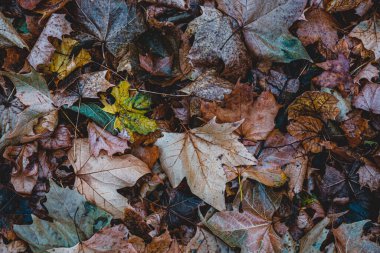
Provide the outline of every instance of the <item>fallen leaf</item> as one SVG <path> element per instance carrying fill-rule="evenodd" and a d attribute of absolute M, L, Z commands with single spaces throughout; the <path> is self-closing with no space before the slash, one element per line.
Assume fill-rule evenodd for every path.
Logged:
<path fill-rule="evenodd" d="M 197 227 L 197 229 L 196 233 L 189 243 L 187 244 L 185 253 L 186 252 L 191 253 L 189 252 L 206 253 L 210 253 L 214 252 L 223 253 L 234 253 L 235 251 L 233 250 L 221 240 L 205 229 L 201 228 L 202 227 Z"/>
<path fill-rule="evenodd" d="M 218 8 L 225 13 L 237 20 L 243 32 L 246 44 L 249 50 L 261 58 L 268 59 L 272 61 L 285 62 L 290 62 L 297 59 L 305 59 L 310 60 L 310 58 L 299 40 L 291 34 L 288 29 L 301 15 L 303 11 L 307 1 L 303 0 L 284 1 L 276 0 L 272 0 L 265 3 L 258 0 L 240 0 L 236 1 L 222 0 L 216 0 Z"/>
<path fill-rule="evenodd" d="M 313 83 L 317 84 L 319 86 L 330 88 L 338 87 L 338 89 L 342 92 L 350 93 L 351 89 L 353 86 L 353 81 L 349 72 L 350 64 L 349 60 L 342 54 L 338 54 L 338 59 L 334 60 L 329 60 L 325 62 L 315 64 L 319 67 L 325 70 L 322 74 L 312 79 Z"/>
<path fill-rule="evenodd" d="M 307 91 L 300 96 L 296 98 L 293 102 L 288 108 L 288 119 L 290 120 L 294 119 L 297 120 L 301 116 L 307 116 L 320 117 L 324 120 L 330 119 L 333 120 L 336 118 L 339 113 L 339 108 L 338 110 L 337 104 L 338 100 L 334 96 L 330 94 L 325 92 L 313 91 Z"/>
<path fill-rule="evenodd" d="M 63 125 L 59 125 L 55 130 L 53 134 L 45 138 L 39 139 L 38 142 L 41 147 L 48 150 L 56 150 L 64 148 L 67 148 L 72 146 L 72 135 L 68 128 L 67 127 Z"/>
<path fill-rule="evenodd" d="M 359 182 L 362 187 L 368 187 L 371 191 L 375 191 L 380 188 L 380 171 L 376 164 L 373 163 L 367 159 L 364 159 L 364 165 L 360 167 L 358 171 L 359 177 Z"/>
<path fill-rule="evenodd" d="M 180 91 L 186 94 L 195 96 L 212 101 L 215 100 L 223 100 L 225 95 L 231 93 L 234 85 L 228 81 L 222 78 L 216 76 L 216 74 L 212 71 L 207 71 L 201 75 L 193 82 L 184 88 L 183 87 Z"/>
<path fill-rule="evenodd" d="M 255 184 L 255 186 L 245 186 L 243 190 L 244 196 L 242 200 L 242 206 L 243 212 L 239 212 L 236 208 L 234 211 L 224 211 L 216 213 L 208 219 L 201 217 L 202 221 L 211 231 L 225 242 L 232 247 L 239 247 L 243 253 L 264 251 L 262 252 L 279 252 L 281 248 L 281 238 L 277 235 L 272 226 L 272 216 L 279 206 L 281 199 L 281 194 L 277 194 L 270 190 L 259 184 Z"/>
<path fill-rule="evenodd" d="M 296 194 L 300 193 L 301 192 L 303 188 L 303 184 L 307 174 L 308 168 L 308 157 L 304 155 L 300 154 L 295 155 L 297 156 L 296 160 L 291 163 L 287 164 L 284 171 L 289 180 L 288 185 L 289 183 L 289 196 L 292 197 Z"/>
<path fill-rule="evenodd" d="M 300 241 L 300 252 L 305 253 L 307 252 L 314 253 L 320 252 L 322 244 L 325 240 L 329 232 L 326 228 L 329 223 L 330 223 L 330 219 L 326 217 L 316 225 L 304 236 L 302 238 Z"/>
<path fill-rule="evenodd" d="M 232 20 L 228 17 L 224 16 L 221 12 L 213 8 L 207 7 L 202 7 L 202 15 L 190 22 L 183 36 L 183 44 L 181 48 L 181 68 L 184 73 L 188 73 L 191 69 L 193 71 L 189 75 L 193 80 L 202 74 L 205 70 L 219 66 L 220 62 L 224 62 L 224 69 L 220 76 L 234 82 L 241 77 L 244 76 L 251 66 L 251 60 L 244 44 L 241 40 L 240 35 L 234 32 L 232 25 Z M 189 41 L 193 41 L 192 45 Z"/>
<path fill-rule="evenodd" d="M 0 253 L 18 253 L 27 252 L 27 250 L 28 248 L 26 243 L 20 240 L 16 240 L 6 244 L 2 241 L 4 240 L 2 238 L 0 241 Z"/>
<path fill-rule="evenodd" d="M 380 21 L 376 19 L 377 20 L 369 19 L 371 20 L 366 20 L 361 22 L 356 26 L 354 28 L 349 34 L 350 37 L 352 37 L 360 39 L 367 50 L 372 50 L 375 56 L 375 60 L 378 60 L 380 57 L 380 39 L 377 34 L 380 32 L 379 25 L 380 27 Z M 362 1 L 357 1 L 360 2 Z"/>
<path fill-rule="evenodd" d="M 377 67 L 376 67 L 370 63 L 360 70 L 360 71 L 355 77 L 353 80 L 354 80 L 354 83 L 358 83 L 361 81 L 359 80 L 365 79 L 369 81 L 372 81 L 373 78 L 378 78 L 380 72 Z"/>
<path fill-rule="evenodd" d="M 349 143 L 350 148 L 351 147 L 355 147 L 359 145 L 362 141 L 362 137 L 363 133 L 367 130 L 369 126 L 368 122 L 369 121 L 361 117 L 361 111 L 356 110 L 348 114 L 348 119 L 342 122 L 340 126 L 344 133 Z"/>
<path fill-rule="evenodd" d="M 37 69 L 38 65 L 42 64 L 47 65 L 50 61 L 50 60 L 54 53 L 55 49 L 53 45 L 49 42 L 48 38 L 49 36 L 57 38 L 61 40 L 63 35 L 67 35 L 72 31 L 70 23 L 65 19 L 65 14 L 52 14 L 49 20 L 45 26 L 37 41 L 34 45 L 27 59 L 33 68 Z"/>
<path fill-rule="evenodd" d="M 104 129 L 98 126 L 94 123 L 90 122 L 87 127 L 89 139 L 90 147 L 91 154 L 97 158 L 102 150 L 107 152 L 108 156 L 111 156 L 117 153 L 124 153 L 126 149 L 129 149 L 128 141 L 120 138 L 111 134 Z"/>
<path fill-rule="evenodd" d="M 320 41 L 324 47 L 330 50 L 333 50 L 339 39 L 337 31 L 338 25 L 334 18 L 330 14 L 319 8 L 312 8 L 306 11 L 305 17 L 306 21 L 301 21 L 297 26 L 297 35 L 303 44 L 303 45 L 307 46 Z"/>
<path fill-rule="evenodd" d="M 186 133 L 164 133 L 164 137 L 160 138 L 155 144 L 160 148 L 160 158 L 161 164 L 173 187 L 177 187 L 186 176 L 186 178 L 192 192 L 209 204 L 219 210 L 225 210 L 224 192 L 227 179 L 223 169 L 223 164 L 232 167 L 243 165 L 255 165 L 257 161 L 245 148 L 238 140 L 237 136 L 232 133 L 238 128 L 241 122 L 218 124 L 213 119 L 202 127 L 190 130 Z"/>
<path fill-rule="evenodd" d="M 152 169 L 156 163 L 159 158 L 159 151 L 158 147 L 154 145 L 152 146 L 140 146 L 142 145 L 135 147 L 132 148 L 131 154 L 135 156 L 147 164 L 150 169 Z"/>
<path fill-rule="evenodd" d="M 325 0 L 324 3 L 326 10 L 330 12 L 336 12 L 345 11 L 356 8 L 362 1 L 360 0 Z"/>
<path fill-rule="evenodd" d="M 65 6 L 70 0 L 42 0 L 37 7 L 33 11 L 37 13 L 42 14 L 42 16 L 40 20 L 40 22 L 47 18 L 48 17 L 53 13 L 59 10 Z"/>
<path fill-rule="evenodd" d="M 104 228 L 96 233 L 89 239 L 85 241 L 81 242 L 74 246 L 70 248 L 56 248 L 47 250 L 47 252 L 54 253 L 80 253 L 84 252 L 88 253 L 105 252 L 133 253 L 137 253 L 127 239 L 128 233 L 128 229 L 124 225 L 120 224 L 118 225 Z"/>
<path fill-rule="evenodd" d="M 103 111 L 113 114 L 117 114 L 114 124 L 114 128 L 120 131 L 126 130 L 128 132 L 129 136 L 133 136 L 133 132 L 145 135 L 149 133 L 153 132 L 157 129 L 157 125 L 155 121 L 145 116 L 146 113 L 150 110 L 151 104 L 151 98 L 145 94 L 139 93 L 132 95 L 129 90 L 131 85 L 126 81 L 122 81 L 119 85 L 113 88 L 111 94 L 115 101 L 108 100 L 106 95 L 101 96 L 101 101 L 104 106 Z"/>
<path fill-rule="evenodd" d="M 81 49 L 78 54 L 72 56 L 72 52 L 75 46 L 77 46 L 79 42 L 73 39 L 69 38 L 63 37 L 61 43 L 57 40 L 53 40 L 53 45 L 55 49 L 54 53 L 51 57 L 50 67 L 50 71 L 57 74 L 56 78 L 59 80 L 63 79 L 76 69 L 81 67 L 87 64 L 91 61 L 91 57 L 88 51 Z"/>
<path fill-rule="evenodd" d="M 145 2 L 152 3 L 160 5 L 163 5 L 168 7 L 177 8 L 183 10 L 187 10 L 189 7 L 189 0 L 139 0 L 139 2 Z"/>
<path fill-rule="evenodd" d="M 151 172 L 146 164 L 132 155 L 127 155 L 111 157 L 101 154 L 97 157 L 93 156 L 90 151 L 90 145 L 88 139 L 78 139 L 74 141 L 74 146 L 68 153 L 68 157 L 74 169 L 76 178 L 74 187 L 85 196 L 87 200 L 95 204 L 109 212 L 116 218 L 121 218 L 124 214 L 124 210 L 128 205 L 127 199 L 118 193 L 117 190 L 124 187 L 132 187 L 140 177 Z"/>
<path fill-rule="evenodd" d="M 373 83 L 369 83 L 364 86 L 364 87 L 358 95 L 358 96 L 354 97 L 353 101 L 353 105 L 357 108 L 377 114 L 380 114 L 380 85 L 378 84 Z"/>
<path fill-rule="evenodd" d="M 72 13 L 77 19 L 77 21 L 81 26 L 74 28 L 84 37 L 90 39 L 96 38 L 97 41 L 104 43 L 105 47 L 115 56 L 123 47 L 129 43 L 145 30 L 145 23 L 135 4 L 126 3 L 122 0 L 115 0 L 111 1 L 105 0 L 99 0 L 94 3 L 92 0 L 75 0 L 76 6 L 77 6 Z"/>
<path fill-rule="evenodd" d="M 20 48 L 27 48 L 28 50 L 28 46 L 23 40 L 9 21 L 3 14 L 1 11 L 0 16 L 0 47 L 7 47 L 16 46 Z"/>
<path fill-rule="evenodd" d="M 55 105 L 59 107 L 63 105 L 71 106 L 81 98 L 98 98 L 97 94 L 100 92 L 105 92 L 109 88 L 115 86 L 109 82 L 106 78 L 108 71 L 106 70 L 104 71 L 99 71 L 80 75 L 74 82 L 74 84 L 70 83 L 68 87 L 62 87 L 59 91 L 55 93 L 53 99 Z"/>
<path fill-rule="evenodd" d="M 18 237 L 27 242 L 34 252 L 43 252 L 49 249 L 60 247 L 71 247 L 75 245 L 80 241 L 85 241 L 98 231 L 109 224 L 111 220 L 111 216 L 107 213 L 99 209 L 95 206 L 87 202 L 77 191 L 66 188 L 61 188 L 52 181 L 50 181 L 50 190 L 47 194 L 47 200 L 44 204 L 54 222 L 52 222 L 33 216 L 33 224 L 29 225 L 14 225 L 14 230 Z"/>
<path fill-rule="evenodd" d="M 248 140 L 254 141 L 263 140 L 267 137 L 270 132 L 274 129 L 275 125 L 274 120 L 280 107 L 277 103 L 274 96 L 269 92 L 264 92 L 254 101 L 254 93 L 251 92 L 251 87 L 247 85 L 238 83 L 231 94 L 225 96 L 225 107 L 223 108 L 218 106 L 214 103 L 205 102 L 201 101 L 201 112 L 204 119 L 209 120 L 216 116 L 218 121 L 225 123 L 226 122 L 235 122 L 244 119 L 244 121 L 238 129 L 237 132 L 240 136 Z"/>
<path fill-rule="evenodd" d="M 25 107 L 18 98 L 12 99 L 11 99 L 0 94 L 0 124 L 1 136 L 15 128 L 18 119 L 17 115 L 21 113 L 25 108 Z"/>
<path fill-rule="evenodd" d="M 336 243 L 336 247 L 339 252 L 347 252 L 351 253 L 358 252 L 364 252 L 368 253 L 373 252 L 377 252 L 380 250 L 380 246 L 375 242 L 371 241 L 367 239 L 363 236 L 364 230 L 366 225 L 371 224 L 371 220 L 361 220 L 363 221 L 356 222 L 349 224 L 342 224 L 337 228 L 332 230 L 333 234 L 334 234 Z"/>
<path fill-rule="evenodd" d="M 313 153 L 317 153 L 321 152 L 323 147 L 321 144 L 322 140 L 321 139 L 321 132 L 323 128 L 323 124 L 321 120 L 310 116 L 300 116 L 295 120 L 291 121 L 287 128 L 288 132 L 298 140 L 301 142 L 305 150 Z"/>

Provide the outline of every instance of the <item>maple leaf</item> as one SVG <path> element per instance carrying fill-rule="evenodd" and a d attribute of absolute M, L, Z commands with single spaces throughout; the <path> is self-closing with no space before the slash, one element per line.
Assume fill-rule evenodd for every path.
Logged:
<path fill-rule="evenodd" d="M 184 42 L 180 50 L 181 69 L 185 73 L 192 71 L 189 75 L 192 80 L 201 75 L 201 73 L 210 68 L 219 66 L 221 60 L 224 64 L 224 69 L 220 76 L 234 82 L 240 77 L 245 75 L 251 65 L 251 60 L 244 44 L 241 40 L 240 35 L 234 31 L 232 24 L 232 20 L 216 9 L 204 6 L 202 9 L 202 15 L 190 22 L 184 34 L 183 39 Z"/>
<path fill-rule="evenodd" d="M 49 249 L 57 247 L 72 247 L 80 241 L 86 240 L 105 226 L 109 225 L 112 217 L 107 213 L 86 201 L 77 191 L 66 188 L 59 187 L 56 183 L 50 180 L 50 190 L 47 194 L 47 200 L 44 204 L 54 222 L 49 221 L 33 216 L 33 224 L 29 225 L 14 225 L 14 230 L 18 237 L 27 242 L 34 252 L 44 252 Z"/>
<path fill-rule="evenodd" d="M 127 140 L 120 138 L 109 133 L 104 129 L 98 126 L 94 123 L 90 122 L 87 127 L 89 138 L 91 154 L 97 157 L 100 154 L 101 150 L 105 150 L 109 156 L 111 156 L 117 153 L 124 153 L 126 149 L 130 149 L 129 148 Z"/>
<path fill-rule="evenodd" d="M 324 120 L 329 120 L 327 119 L 335 120 L 339 113 L 339 109 L 337 105 L 338 100 L 334 96 L 330 94 L 325 92 L 313 91 L 307 91 L 300 96 L 296 98 L 288 108 L 288 119 L 290 120 L 295 119 L 296 121 L 299 116 L 310 116 L 320 118 Z"/>
<path fill-rule="evenodd" d="M 350 37 L 352 37 L 360 39 L 367 50 L 372 50 L 375 56 L 375 60 L 378 60 L 380 57 L 380 39 L 378 35 L 380 31 L 380 20 L 376 19 L 369 19 L 371 20 L 366 20 L 361 22 L 356 26 L 354 28 L 349 34 Z"/>
<path fill-rule="evenodd" d="M 74 187 L 90 201 L 114 215 L 115 219 L 123 217 L 124 210 L 128 205 L 127 200 L 117 192 L 117 189 L 133 186 L 140 177 L 151 172 L 146 164 L 137 158 L 129 154 L 121 156 L 110 157 L 106 155 L 102 154 L 97 157 L 91 155 L 89 141 L 86 139 L 77 139 L 74 143 L 74 147 L 68 153 L 68 157 L 74 169 L 76 178 Z"/>
<path fill-rule="evenodd" d="M 53 14 L 45 26 L 39 37 L 37 41 L 34 45 L 27 58 L 28 62 L 30 63 L 33 68 L 37 69 L 38 65 L 43 64 L 45 65 L 49 63 L 51 58 L 54 53 L 55 49 L 53 45 L 49 42 L 48 37 L 50 36 L 54 37 L 58 39 L 62 39 L 62 36 L 69 34 L 72 30 L 69 22 L 65 18 L 65 14 Z"/>
<path fill-rule="evenodd" d="M 284 1 L 276 0 L 272 0 L 265 3 L 259 0 L 239 0 L 235 1 L 223 0 L 217 0 L 218 8 L 230 16 L 237 20 L 242 30 L 248 49 L 259 57 L 281 62 L 290 62 L 297 59 L 305 59 L 310 60 L 310 58 L 298 39 L 291 35 L 288 29 L 301 15 L 303 11 L 307 1 L 303 0 L 290 0 Z"/>
<path fill-rule="evenodd" d="M 51 58 L 50 67 L 50 71 L 57 74 L 56 79 L 61 80 L 68 76 L 72 72 L 76 69 L 81 67 L 87 64 L 91 61 L 91 57 L 87 50 L 81 49 L 77 55 L 72 55 L 72 50 L 73 52 L 75 46 L 77 46 L 79 42 L 73 39 L 69 38 L 63 37 L 61 43 L 59 43 L 59 40 L 54 40 L 53 45 L 56 50 Z"/>
<path fill-rule="evenodd" d="M 353 105 L 357 108 L 363 109 L 363 110 L 372 112 L 376 114 L 380 114 L 380 86 L 379 84 L 371 83 L 367 83 L 361 91 L 358 96 L 354 97 L 353 101 Z"/>
<path fill-rule="evenodd" d="M 211 231 L 225 242 L 232 247 L 240 247 L 242 253 L 257 252 L 261 251 L 266 252 L 279 252 L 281 248 L 281 240 L 272 227 L 272 216 L 279 206 L 281 201 L 282 196 L 259 184 L 252 186 L 246 183 L 243 188 L 244 196 L 242 202 L 242 206 L 243 212 L 239 212 L 235 202 L 235 211 L 224 211 L 216 213 L 208 219 L 201 217 L 202 221 Z"/>
<path fill-rule="evenodd" d="M 108 71 L 105 71 L 100 71 L 89 73 L 83 74 L 74 80 L 74 84 L 70 82 L 67 87 L 61 87 L 59 91 L 55 93 L 53 98 L 55 106 L 59 106 L 66 105 L 71 106 L 81 98 L 98 98 L 97 94 L 100 92 L 105 92 L 109 88 L 115 86 L 109 82 L 106 78 Z"/>
<path fill-rule="evenodd" d="M 130 84 L 126 81 L 122 81 L 118 86 L 113 88 L 111 94 L 115 100 L 114 103 L 109 103 L 105 95 L 101 96 L 101 101 L 104 106 L 103 110 L 106 112 L 117 115 L 114 124 L 114 128 L 120 131 L 124 129 L 130 133 L 130 136 L 133 136 L 133 132 L 145 135 L 149 133 L 153 132 L 157 129 L 157 125 L 155 121 L 143 115 L 150 110 L 151 102 L 150 97 L 146 95 L 139 93 L 135 94 L 134 96 L 130 96 Z"/>
<path fill-rule="evenodd" d="M 115 56 L 123 47 L 134 39 L 145 30 L 145 23 L 143 19 L 143 15 L 139 13 L 137 7 L 133 4 L 129 4 L 122 0 L 98 0 L 94 2 L 91 0 L 75 0 L 77 8 L 74 9 L 72 14 L 77 18 L 77 22 L 81 25 L 74 28 L 84 37 L 83 40 L 89 39 L 91 40 L 95 39 L 104 44 L 107 49 Z"/>
<path fill-rule="evenodd" d="M 28 46 L 20 36 L 15 29 L 8 20 L 3 14 L 4 13 L 0 12 L 0 47 L 7 47 L 16 46 L 20 48 L 28 48 Z"/>
<path fill-rule="evenodd" d="M 269 92 L 264 92 L 254 101 L 254 95 L 251 91 L 251 87 L 247 85 L 238 83 L 230 95 L 225 95 L 225 107 L 218 107 L 215 103 L 203 102 L 202 100 L 200 110 L 204 119 L 209 120 L 216 116 L 219 122 L 235 122 L 244 119 L 244 121 L 236 132 L 245 139 L 255 141 L 264 140 L 275 127 L 274 120 L 280 107 L 277 103 L 274 96 Z"/>
<path fill-rule="evenodd" d="M 220 211 L 225 209 L 224 193 L 227 180 L 222 164 L 232 167 L 243 165 L 255 165 L 257 161 L 238 140 L 237 136 L 232 133 L 238 128 L 241 122 L 217 124 L 214 118 L 202 127 L 189 130 L 185 133 L 165 133 L 156 143 L 160 150 L 160 158 L 161 164 L 173 187 L 177 187 L 185 177 L 186 178 L 192 192 L 200 198 Z"/>

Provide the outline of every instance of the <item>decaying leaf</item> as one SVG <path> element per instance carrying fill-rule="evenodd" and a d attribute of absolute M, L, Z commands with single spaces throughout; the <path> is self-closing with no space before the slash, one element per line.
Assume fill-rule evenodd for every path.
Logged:
<path fill-rule="evenodd" d="M 194 95 L 198 97 L 212 101 L 215 100 L 223 100 L 224 96 L 230 93 L 233 88 L 233 84 L 223 78 L 217 77 L 215 73 L 211 71 L 206 71 L 193 82 L 180 91 L 190 95 Z"/>
<path fill-rule="evenodd" d="M 356 8 L 362 1 L 360 0 L 324 0 L 324 5 L 326 6 L 326 10 L 330 12 L 334 12 L 345 11 Z"/>
<path fill-rule="evenodd" d="M 355 97 L 353 101 L 353 105 L 357 108 L 363 109 L 363 110 L 375 113 L 376 114 L 380 114 L 380 85 L 375 83 L 367 83 L 357 97 Z"/>
<path fill-rule="evenodd" d="M 209 253 L 213 252 L 226 253 L 232 253 L 236 252 L 234 251 L 227 245 L 217 237 L 203 228 L 197 227 L 197 229 L 196 233 L 186 247 L 186 252 L 191 252 L 195 251 L 199 253 Z"/>
<path fill-rule="evenodd" d="M 355 77 L 353 80 L 354 80 L 354 83 L 360 83 L 358 82 L 362 79 L 367 79 L 368 81 L 372 81 L 373 78 L 378 78 L 380 72 L 377 67 L 376 67 L 370 63 L 369 63 L 362 69 L 360 71 Z"/>
<path fill-rule="evenodd" d="M 54 222 L 46 221 L 33 215 L 33 225 L 14 225 L 14 230 L 19 238 L 27 242 L 34 252 L 43 252 L 49 249 L 60 247 L 71 247 L 75 245 L 80 241 L 86 240 L 98 231 L 109 224 L 111 220 L 111 216 L 107 213 L 99 209 L 95 206 L 89 203 L 76 191 L 60 187 L 52 181 L 50 181 L 50 190 L 47 196 L 47 200 L 44 204 Z"/>
<path fill-rule="evenodd" d="M 54 40 L 53 45 L 56 50 L 55 51 L 51 58 L 50 67 L 50 71 L 57 74 L 57 80 L 61 80 L 68 76 L 72 72 L 76 69 L 83 66 L 87 64 L 91 61 L 91 57 L 88 51 L 81 49 L 77 55 L 72 55 L 72 50 L 73 52 L 75 46 L 77 46 L 79 42 L 73 39 L 69 38 L 63 37 L 61 44 L 58 40 Z"/>
<path fill-rule="evenodd" d="M 131 244 L 127 241 L 128 229 L 124 225 L 120 224 L 118 225 L 104 228 L 96 233 L 89 239 L 85 241 L 81 242 L 74 246 L 70 248 L 56 248 L 47 250 L 50 253 L 87 253 L 106 252 L 137 253 Z"/>
<path fill-rule="evenodd" d="M 295 160 L 291 163 L 287 164 L 284 171 L 287 176 L 289 180 L 288 184 L 290 189 L 289 194 L 291 197 L 301 192 L 303 188 L 303 184 L 307 174 L 308 168 L 308 157 L 304 155 L 298 153 L 296 156 Z"/>
<path fill-rule="evenodd" d="M 53 45 L 49 42 L 48 38 L 49 36 L 54 37 L 61 40 L 63 35 L 67 35 L 72 31 L 70 23 L 65 19 L 65 14 L 53 14 L 50 18 L 45 27 L 31 51 L 27 59 L 33 68 L 37 69 L 38 65 L 42 64 L 46 65 L 49 63 L 51 58 L 54 53 L 55 49 Z"/>
<path fill-rule="evenodd" d="M 144 2 L 153 3 L 166 6 L 169 7 L 179 8 L 180 9 L 185 10 L 189 8 L 189 0 L 139 0 L 139 2 Z"/>
<path fill-rule="evenodd" d="M 337 228 L 332 230 L 335 237 L 337 250 L 340 252 L 350 252 L 348 253 L 361 252 L 369 253 L 372 252 L 377 252 L 380 250 L 380 246 L 376 242 L 366 239 L 364 235 L 364 229 L 366 224 L 371 224 L 371 221 L 367 220 L 361 220 L 363 221 L 356 222 L 349 224 L 342 224 Z"/>
<path fill-rule="evenodd" d="M 352 37 L 360 39 L 367 50 L 372 50 L 375 56 L 375 60 L 378 60 L 380 57 L 380 39 L 378 35 L 380 31 L 380 20 L 376 19 L 371 19 L 363 21 L 356 26 L 354 28 L 350 33 L 349 36 Z"/>
<path fill-rule="evenodd" d="M 322 9 L 318 8 L 311 8 L 306 12 L 305 17 L 306 21 L 301 21 L 298 26 L 297 33 L 298 37 L 305 46 L 321 41 L 324 47 L 332 51 L 338 41 L 339 40 L 337 30 L 338 26 L 336 22 L 333 17 Z"/>
<path fill-rule="evenodd" d="M 298 140 L 302 142 L 304 149 L 313 153 L 318 153 L 322 151 L 321 138 L 321 132 L 323 128 L 323 124 L 321 120 L 310 116 L 300 116 L 295 120 L 291 121 L 287 128 L 288 132 Z"/>
<path fill-rule="evenodd" d="M 243 123 L 241 125 L 237 130 L 238 134 L 245 139 L 253 141 L 264 140 L 275 127 L 274 120 L 280 107 L 277 103 L 274 96 L 269 92 L 264 92 L 260 94 L 257 99 L 255 99 L 250 86 L 238 83 L 230 95 L 225 95 L 225 107 L 219 107 L 216 103 L 202 102 L 201 105 L 201 112 L 204 119 L 209 120 L 216 116 L 217 120 L 220 122 L 235 122 L 244 119 Z"/>
<path fill-rule="evenodd" d="M 324 120 L 330 119 L 334 120 L 337 116 L 339 112 L 337 105 L 338 100 L 334 96 L 330 94 L 325 92 L 313 91 L 307 91 L 300 96 L 296 98 L 292 104 L 288 108 L 288 119 L 290 120 L 294 119 L 297 120 L 301 116 L 305 116 L 320 117 Z"/>
<path fill-rule="evenodd" d="M 359 182 L 362 187 L 369 187 L 370 191 L 375 191 L 380 188 L 380 170 L 377 165 L 373 163 L 367 159 L 364 160 L 364 165 L 360 167 L 358 171 L 359 177 Z"/>
<path fill-rule="evenodd" d="M 348 119 L 342 122 L 340 126 L 348 140 L 349 144 L 351 147 L 355 147 L 359 145 L 362 141 L 362 135 L 368 128 L 369 127 L 368 120 L 364 119 L 361 115 L 361 111 L 353 111 L 348 115 Z"/>
<path fill-rule="evenodd" d="M 201 75 L 207 69 L 211 67 L 217 67 L 221 60 L 224 64 L 224 68 L 221 76 L 234 82 L 239 78 L 245 75 L 251 65 L 251 61 L 246 48 L 239 34 L 234 32 L 231 19 L 225 16 L 217 10 L 209 7 L 202 7 L 202 15 L 190 22 L 185 32 L 183 40 L 185 42 L 181 49 L 182 53 L 181 66 L 182 70 L 186 73 L 191 69 L 195 73 L 189 74 L 193 79 Z M 188 45 L 190 38 L 194 38 L 192 45 Z"/>
<path fill-rule="evenodd" d="M 95 204 L 109 212 L 116 218 L 121 218 L 124 214 L 124 210 L 128 205 L 128 200 L 118 193 L 117 189 L 133 186 L 139 178 L 151 172 L 145 163 L 133 156 L 128 154 L 123 156 L 111 157 L 101 153 L 97 158 L 91 154 L 89 141 L 86 139 L 77 139 L 74 143 L 73 148 L 69 151 L 68 156 L 70 162 L 74 168 L 76 178 L 74 187 L 85 196 L 87 200 Z"/>
<path fill-rule="evenodd" d="M 38 141 L 39 145 L 45 149 L 50 150 L 54 150 L 71 147 L 72 145 L 72 135 L 68 128 L 63 125 L 59 125 L 55 130 L 53 134 L 45 138 L 39 139 Z"/>
<path fill-rule="evenodd" d="M 3 253 L 20 253 L 27 252 L 27 250 L 28 248 L 26 243 L 21 240 L 16 240 L 11 242 L 7 244 L 3 243 L 3 238 L 0 242 L 0 252 Z"/>
<path fill-rule="evenodd" d="M 272 227 L 272 215 L 277 209 L 281 201 L 281 194 L 277 194 L 261 185 L 257 184 L 253 186 L 244 187 L 244 196 L 242 200 L 242 206 L 243 212 L 239 212 L 236 208 L 234 211 L 224 211 L 216 213 L 210 218 L 206 220 L 203 217 L 203 222 L 211 231 L 225 242 L 232 247 L 240 247 L 243 253 L 264 251 L 262 252 L 279 252 L 281 248 L 281 240 Z"/>
<path fill-rule="evenodd" d="M 202 127 L 193 129 L 185 133 L 164 133 L 164 137 L 160 138 L 156 144 L 160 149 L 160 158 L 161 164 L 169 179 L 173 187 L 177 187 L 185 177 L 186 178 L 192 192 L 203 200 L 219 210 L 225 210 L 224 192 L 227 179 L 223 169 L 223 164 L 232 167 L 243 165 L 254 165 L 257 161 L 238 140 L 237 136 L 232 133 L 238 128 L 241 122 L 218 124 L 213 119 Z"/>
<path fill-rule="evenodd" d="M 122 0 L 115 0 L 111 1 L 105 0 L 98 0 L 94 2 L 91 0 L 74 0 L 77 6 L 74 10 L 73 14 L 77 17 L 80 26 L 75 29 L 86 39 L 95 39 L 105 44 L 106 47 L 114 56 L 124 47 L 141 33 L 145 30 L 145 23 L 137 8 L 134 4 L 127 3 Z"/>
<path fill-rule="evenodd" d="M 97 158 L 102 150 L 106 151 L 109 156 L 111 156 L 117 153 L 124 153 L 126 149 L 129 149 L 128 141 L 126 139 L 122 139 L 116 136 L 114 136 L 104 129 L 98 126 L 94 123 L 90 122 L 87 127 L 89 139 L 91 154 Z"/>
<path fill-rule="evenodd" d="M 307 252 L 314 253 L 320 252 L 323 241 L 325 240 L 329 231 L 325 227 L 330 223 L 330 219 L 326 217 L 315 226 L 301 239 L 300 244 L 300 252 L 305 253 Z"/>
<path fill-rule="evenodd" d="M 3 14 L 4 13 L 0 12 L 0 47 L 7 47 L 16 46 L 20 48 L 28 48 L 28 46 L 20 36 L 12 25 L 9 21 Z"/>
<path fill-rule="evenodd" d="M 258 56 L 265 59 L 269 59 L 273 61 L 288 62 L 298 59 L 310 59 L 306 51 L 299 40 L 288 32 L 289 27 L 301 16 L 307 1 L 303 0 L 272 0 L 265 2 L 258 0 L 239 0 L 235 1 L 223 0 L 217 0 L 218 8 L 232 17 L 237 21 L 242 29 L 247 46 L 249 50 Z"/>

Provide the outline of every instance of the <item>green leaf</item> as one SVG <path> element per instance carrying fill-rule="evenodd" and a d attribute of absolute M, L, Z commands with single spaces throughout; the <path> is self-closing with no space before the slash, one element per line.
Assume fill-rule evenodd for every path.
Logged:
<path fill-rule="evenodd" d="M 51 188 L 47 195 L 47 200 L 44 204 L 48 211 L 50 216 L 54 222 L 45 221 L 33 215 L 33 225 L 14 225 L 14 231 L 18 236 L 29 244 L 33 252 L 44 252 L 48 249 L 59 247 L 71 247 L 82 241 L 89 239 L 94 234 L 106 226 L 109 225 L 112 217 L 106 212 L 98 208 L 85 200 L 83 196 L 76 191 L 60 187 L 52 181 L 50 182 Z"/>
<path fill-rule="evenodd" d="M 65 109 L 69 109 L 75 112 L 78 112 L 83 115 L 92 120 L 100 126 L 104 128 L 113 134 L 117 134 L 117 132 L 114 128 L 114 124 L 116 117 L 116 116 L 111 114 L 104 111 L 103 111 L 101 107 L 94 103 L 81 103 L 80 106 L 72 106 L 70 107 L 64 106 Z"/>

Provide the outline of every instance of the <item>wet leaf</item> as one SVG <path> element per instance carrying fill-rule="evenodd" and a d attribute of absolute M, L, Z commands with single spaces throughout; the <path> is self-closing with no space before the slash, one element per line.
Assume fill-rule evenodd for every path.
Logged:
<path fill-rule="evenodd" d="M 0 47 L 7 47 L 16 46 L 20 48 L 28 48 L 28 46 L 20 36 L 15 29 L 11 24 L 8 19 L 4 16 L 2 12 L 0 14 Z"/>
<path fill-rule="evenodd" d="M 364 86 L 364 87 L 360 93 L 353 100 L 353 105 L 357 108 L 363 109 L 363 110 L 372 112 L 376 114 L 380 114 L 380 85 L 378 84 L 373 83 L 369 83 Z"/>
<path fill-rule="evenodd" d="M 350 32 L 349 36 L 352 37 L 360 39 L 367 50 L 372 50 L 375 56 L 375 60 L 378 60 L 380 57 L 380 39 L 378 35 L 379 31 L 380 32 L 379 28 L 380 22 L 378 19 L 372 20 L 374 19 L 371 19 L 360 22 L 356 27 L 355 25 L 354 29 Z"/>

